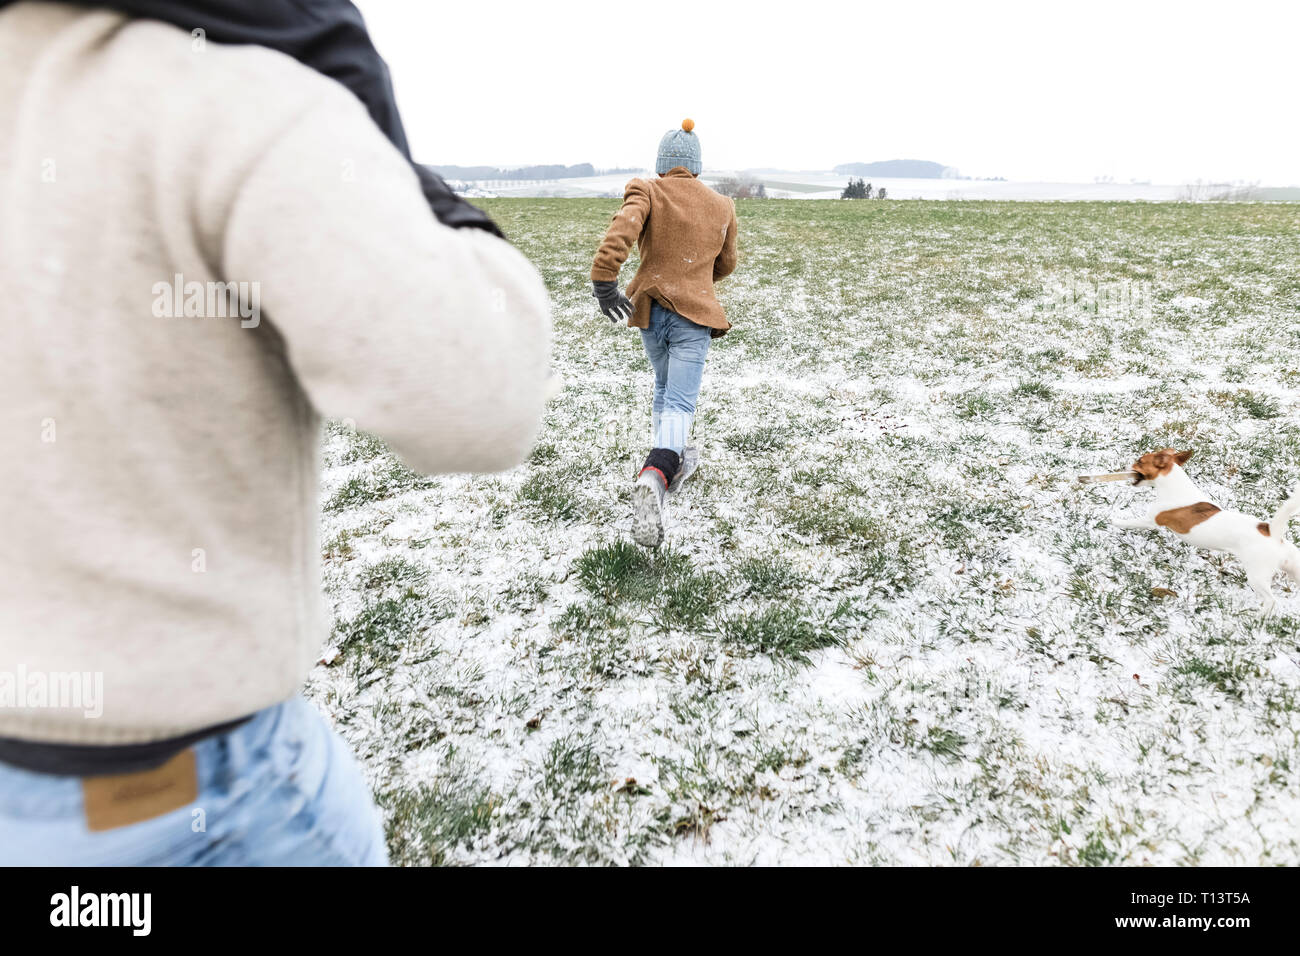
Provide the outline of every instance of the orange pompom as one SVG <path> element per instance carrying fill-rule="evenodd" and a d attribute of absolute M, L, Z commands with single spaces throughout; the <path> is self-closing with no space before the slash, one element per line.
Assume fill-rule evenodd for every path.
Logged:
<path fill-rule="evenodd" d="M 681 125 L 683 130 L 687 132 L 691 132 L 695 125 L 693 120 L 689 118 L 683 120 Z"/>

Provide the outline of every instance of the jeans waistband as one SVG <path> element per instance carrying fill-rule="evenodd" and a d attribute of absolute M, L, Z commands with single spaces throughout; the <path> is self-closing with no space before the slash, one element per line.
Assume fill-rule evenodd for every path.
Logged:
<path fill-rule="evenodd" d="M 137 744 L 121 744 L 104 746 L 37 742 L 0 737 L 0 762 L 26 771 L 61 776 L 98 776 L 140 772 L 160 766 L 182 751 L 205 739 L 229 732 L 251 720 L 251 715 L 236 720 L 212 726 L 177 737 Z"/>

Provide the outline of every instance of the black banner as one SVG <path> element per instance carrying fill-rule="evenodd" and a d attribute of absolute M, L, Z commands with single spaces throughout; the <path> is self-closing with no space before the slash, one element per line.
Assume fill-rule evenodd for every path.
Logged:
<path fill-rule="evenodd" d="M 578 870 L 545 873 L 488 868 L 428 870 L 4 870 L 0 909 L 7 942 L 64 936 L 216 943 L 276 939 L 330 942 L 358 933 L 401 940 L 410 932 L 436 946 L 481 932 L 484 945 L 500 945 L 515 931 L 523 939 L 564 926 L 569 945 L 635 945 L 648 934 L 733 943 L 748 939 L 775 944 L 776 933 L 808 934 L 807 943 L 826 933 L 900 940 L 1120 941 L 1183 945 L 1197 937 L 1221 945 L 1289 938 L 1294 927 L 1295 873 L 1282 869 L 1032 870 L 1028 869 L 758 870 L 639 870 L 617 873 Z M 688 927 L 698 936 L 678 936 Z"/>

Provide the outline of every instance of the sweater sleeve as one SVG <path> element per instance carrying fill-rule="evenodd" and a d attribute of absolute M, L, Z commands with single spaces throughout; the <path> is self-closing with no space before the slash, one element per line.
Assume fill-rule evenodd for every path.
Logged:
<path fill-rule="evenodd" d="M 414 172 L 351 96 L 334 86 L 281 133 L 252 164 L 231 204 L 221 241 L 226 281 L 255 281 L 260 285 L 264 324 L 239 334 L 264 336 L 268 345 L 282 339 L 284 354 L 312 405 L 324 416 L 353 419 L 358 427 L 383 437 L 413 468 L 426 472 L 501 470 L 520 462 L 532 444 L 543 407 L 548 373 L 550 322 L 548 297 L 536 269 L 510 244 L 483 231 L 451 229 L 429 216 Z"/>
<path fill-rule="evenodd" d="M 627 184 L 623 204 L 614 217 L 596 254 L 591 273 L 592 281 L 616 281 L 623 264 L 629 255 L 631 247 L 639 238 L 650 215 L 651 205 L 649 186 L 644 180 L 634 179 Z"/>
<path fill-rule="evenodd" d="M 736 269 L 738 254 L 738 224 L 733 200 L 731 204 L 731 212 L 722 249 L 715 261 L 713 271 L 713 277 L 715 281 L 730 275 Z"/>

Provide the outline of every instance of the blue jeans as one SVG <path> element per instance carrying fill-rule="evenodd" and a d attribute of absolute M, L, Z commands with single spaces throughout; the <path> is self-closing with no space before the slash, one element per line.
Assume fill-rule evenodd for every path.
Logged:
<path fill-rule="evenodd" d="M 145 821 L 98 832 L 87 829 L 81 778 L 34 773 L 0 763 L 0 865 L 384 866 L 388 862 L 381 822 L 355 757 L 312 704 L 298 696 L 260 712 L 235 730 L 195 744 L 199 797 L 194 803 Z"/>
<path fill-rule="evenodd" d="M 648 328 L 642 330 L 643 345 L 654 371 L 655 381 L 652 417 L 653 447 L 670 449 L 680 455 L 688 437 L 695 413 L 697 399 L 711 339 L 711 329 L 694 323 L 665 308 L 656 301 L 652 305 Z"/>

